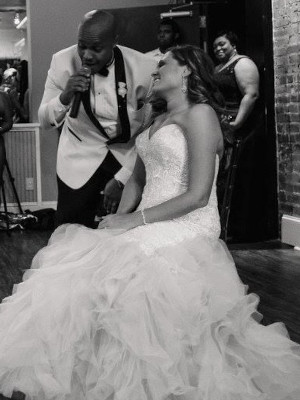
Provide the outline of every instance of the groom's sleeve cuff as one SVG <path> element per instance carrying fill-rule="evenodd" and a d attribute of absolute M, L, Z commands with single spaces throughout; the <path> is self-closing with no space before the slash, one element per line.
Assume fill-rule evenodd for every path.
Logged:
<path fill-rule="evenodd" d="M 132 173 L 133 172 L 129 170 L 125 167 L 123 167 L 115 174 L 114 178 L 119 181 L 125 185 L 129 179 Z"/>

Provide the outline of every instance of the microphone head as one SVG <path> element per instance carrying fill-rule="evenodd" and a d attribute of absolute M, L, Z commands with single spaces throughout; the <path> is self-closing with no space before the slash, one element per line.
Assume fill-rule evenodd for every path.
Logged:
<path fill-rule="evenodd" d="M 90 76 L 91 74 L 91 68 L 85 65 L 83 65 L 81 70 L 86 76 Z"/>

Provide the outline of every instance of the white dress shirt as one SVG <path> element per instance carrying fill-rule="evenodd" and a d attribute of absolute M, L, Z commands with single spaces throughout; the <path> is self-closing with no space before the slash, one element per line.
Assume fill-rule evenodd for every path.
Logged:
<path fill-rule="evenodd" d="M 94 114 L 102 126 L 109 137 L 111 139 L 117 136 L 120 126 L 118 114 L 118 107 L 116 91 L 115 84 L 115 73 L 114 62 L 112 65 L 108 67 L 109 73 L 107 77 L 97 74 L 91 76 L 91 85 L 90 98 L 91 108 Z"/>

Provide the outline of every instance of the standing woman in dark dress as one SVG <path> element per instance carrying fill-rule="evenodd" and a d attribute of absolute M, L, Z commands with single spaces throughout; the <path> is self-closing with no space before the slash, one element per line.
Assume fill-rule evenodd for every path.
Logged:
<path fill-rule="evenodd" d="M 261 210 L 258 192 L 259 180 L 256 173 L 260 167 L 255 164 L 261 150 L 260 146 L 261 134 L 263 123 L 263 110 L 259 96 L 259 71 L 254 62 L 248 56 L 237 54 L 237 36 L 232 32 L 223 31 L 218 34 L 213 43 L 214 54 L 218 62 L 215 71 L 215 77 L 225 101 L 225 109 L 222 118 L 222 125 L 225 142 L 229 155 L 232 144 L 236 138 L 243 138 L 243 146 L 239 163 L 232 197 L 231 210 L 229 220 L 229 236 L 235 241 L 255 240 L 259 236 L 258 227 L 254 225 Z M 226 158 L 223 163 L 223 168 L 227 168 Z"/>

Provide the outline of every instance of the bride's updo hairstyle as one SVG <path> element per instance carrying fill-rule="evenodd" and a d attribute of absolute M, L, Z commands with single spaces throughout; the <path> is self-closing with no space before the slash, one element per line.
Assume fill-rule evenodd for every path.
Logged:
<path fill-rule="evenodd" d="M 207 103 L 213 107 L 217 112 L 222 110 L 224 103 L 223 97 L 220 92 L 214 78 L 214 64 L 210 57 L 202 50 L 198 47 L 193 45 L 183 45 L 174 47 L 169 50 L 172 54 L 173 58 L 182 66 L 186 65 L 189 69 L 191 73 L 187 78 L 187 96 L 190 102 L 194 104 Z"/>

